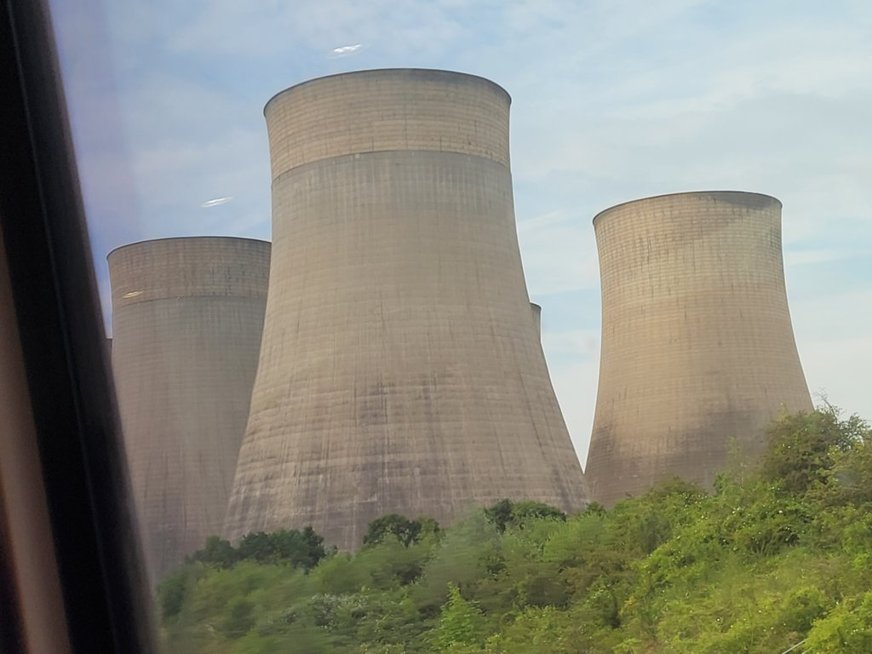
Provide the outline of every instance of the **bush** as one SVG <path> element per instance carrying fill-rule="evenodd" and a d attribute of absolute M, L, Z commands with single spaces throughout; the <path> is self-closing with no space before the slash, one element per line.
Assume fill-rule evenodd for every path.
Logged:
<path fill-rule="evenodd" d="M 872 652 L 872 591 L 860 597 L 845 601 L 824 618 L 814 623 L 804 646 L 807 651 L 817 654 L 856 654 L 860 652 Z"/>
<path fill-rule="evenodd" d="M 558 509 L 543 503 L 533 501 L 513 502 L 508 499 L 504 499 L 483 510 L 487 518 L 497 529 L 501 533 L 511 526 L 523 526 L 527 521 L 540 518 L 550 518 L 562 521 L 566 521 L 566 514 Z"/>
<path fill-rule="evenodd" d="M 249 534 L 235 547 L 216 537 L 161 585 L 158 596 L 167 651 L 233 654 L 291 651 L 384 654 L 572 652 L 635 654 L 756 652 L 781 652 L 806 639 L 803 649 L 812 652 L 872 652 L 872 440 L 868 426 L 857 418 L 842 420 L 828 409 L 779 419 L 770 431 L 771 443 L 758 468 L 720 475 L 711 494 L 678 479 L 664 482 L 642 496 L 621 501 L 610 511 L 596 505 L 572 517 L 542 503 L 502 500 L 441 532 L 432 521 L 389 515 L 371 522 L 363 549 L 354 554 L 327 553 L 319 536 L 310 530 Z"/>
<path fill-rule="evenodd" d="M 394 538 L 406 547 L 419 542 L 426 535 L 438 535 L 440 530 L 437 521 L 427 518 L 419 518 L 415 520 L 410 520 L 398 514 L 388 514 L 369 523 L 368 528 L 363 540 L 364 545 L 373 545 L 381 543 L 387 538 Z"/>
<path fill-rule="evenodd" d="M 161 615 L 164 620 L 175 618 L 180 612 L 186 601 L 189 587 L 193 581 L 193 571 L 190 567 L 186 566 L 171 573 L 158 587 L 158 603 Z"/>
<path fill-rule="evenodd" d="M 254 605 L 245 598 L 233 598 L 228 606 L 226 614 L 221 626 L 222 631 L 228 638 L 239 638 L 250 630 L 254 624 Z"/>
<path fill-rule="evenodd" d="M 828 482 L 828 473 L 833 467 L 837 453 L 850 450 L 862 433 L 863 422 L 855 417 L 843 422 L 835 409 L 826 408 L 807 413 L 800 413 L 784 416 L 773 423 L 767 432 L 769 444 L 762 461 L 762 476 L 764 480 L 778 483 L 784 490 L 793 493 L 803 493 L 817 485 Z"/>

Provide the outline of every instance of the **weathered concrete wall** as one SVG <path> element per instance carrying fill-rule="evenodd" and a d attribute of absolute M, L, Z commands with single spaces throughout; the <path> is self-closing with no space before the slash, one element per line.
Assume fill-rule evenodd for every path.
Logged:
<path fill-rule="evenodd" d="M 207 536 L 221 532 L 240 443 L 245 429 L 260 344 L 268 283 L 270 243 L 248 239 L 203 237 L 154 240 L 121 247 L 109 255 L 113 308 L 112 362 L 135 499 L 145 539 L 146 558 L 153 578 L 161 575 L 188 554 L 202 546 Z"/>
<path fill-rule="evenodd" d="M 781 249 L 781 202 L 768 196 L 737 192 L 700 192 L 660 196 L 622 204 L 600 213 L 594 220 L 601 270 L 603 320 L 600 377 L 593 433 L 586 469 L 593 499 L 606 504 L 647 489 L 657 480 L 674 475 L 709 485 L 725 466 L 731 449 L 751 457 L 763 448 L 762 428 L 782 410 L 803 410 L 812 406 L 795 344 L 786 298 Z"/>
<path fill-rule="evenodd" d="M 482 78 L 440 71 L 390 70 L 352 73 L 309 81 L 278 94 L 265 107 L 273 172 L 273 256 L 262 352 L 245 440 L 241 451 L 224 533 L 233 539 L 254 530 L 311 525 L 345 550 L 359 546 L 369 521 L 388 512 L 430 516 L 447 523 L 471 507 L 507 497 L 538 499 L 569 509 L 581 508 L 585 499 L 584 481 L 553 391 L 531 315 L 516 237 L 508 147 L 508 94 Z"/>

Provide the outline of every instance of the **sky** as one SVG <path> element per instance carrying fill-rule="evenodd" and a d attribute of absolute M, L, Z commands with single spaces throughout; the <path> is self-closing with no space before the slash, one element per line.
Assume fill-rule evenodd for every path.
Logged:
<path fill-rule="evenodd" d="M 551 374 L 576 450 L 584 463 L 593 419 L 599 361 L 600 295 L 593 215 L 614 204 L 651 195 L 694 190 L 743 190 L 771 194 L 783 202 L 783 242 L 788 295 L 799 352 L 812 396 L 872 420 L 872 6 L 867 0 L 290 0 L 113 0 L 55 0 L 51 1 L 101 296 L 108 321 L 109 284 L 104 256 L 113 248 L 137 240 L 174 236 L 221 235 L 270 238 L 270 173 L 263 105 L 277 91 L 310 78 L 353 70 L 392 67 L 441 68 L 485 76 L 512 94 L 511 151 L 519 241 L 531 300 L 543 306 L 543 343 Z"/>

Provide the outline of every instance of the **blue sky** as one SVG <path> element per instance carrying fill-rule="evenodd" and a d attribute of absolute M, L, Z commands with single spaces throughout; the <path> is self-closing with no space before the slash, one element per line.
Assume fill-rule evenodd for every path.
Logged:
<path fill-rule="evenodd" d="M 109 301 L 105 255 L 113 247 L 144 238 L 207 234 L 270 238 L 269 163 L 262 105 L 277 91 L 308 78 L 350 70 L 387 67 L 447 68 L 489 77 L 513 95 L 511 138 L 519 239 L 531 298 L 543 306 L 543 342 L 558 395 L 581 460 L 586 456 L 595 403 L 599 350 L 600 297 L 592 216 L 609 205 L 644 196 L 687 190 L 730 189 L 767 193 L 782 199 L 786 279 L 797 341 L 810 389 L 846 410 L 872 419 L 872 30 L 872 3 L 861 0 L 804 1 L 622 0 L 256 0 L 115 0 L 54 0 L 53 5 L 101 293 Z M 201 204 L 219 196 L 233 199 L 206 209 Z M 353 51 L 342 55 L 334 49 L 357 45 Z"/>

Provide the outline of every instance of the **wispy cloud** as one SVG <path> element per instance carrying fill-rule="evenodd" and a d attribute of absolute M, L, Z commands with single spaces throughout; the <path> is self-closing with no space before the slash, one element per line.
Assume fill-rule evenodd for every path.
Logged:
<path fill-rule="evenodd" d="M 66 4 L 55 0 L 74 121 L 83 179 L 98 257 L 126 240 L 197 233 L 269 236 L 268 150 L 261 108 L 277 90 L 311 77 L 358 68 L 417 66 L 463 70 L 492 78 L 512 93 L 512 151 L 519 239 L 531 294 L 547 299 L 545 347 L 561 403 L 578 446 L 585 450 L 595 396 L 596 357 L 591 347 L 599 322 L 597 257 L 591 218 L 615 202 L 679 190 L 728 188 L 768 192 L 783 201 L 785 258 L 799 346 L 812 388 L 828 388 L 833 401 L 872 417 L 872 398 L 863 392 L 872 338 L 872 316 L 861 316 L 872 273 L 861 261 L 872 249 L 872 141 L 867 114 L 872 98 L 872 5 L 858 0 L 726 3 L 709 0 L 593 0 L 583 3 L 572 0 L 373 0 L 302 0 L 292 3 L 241 3 L 235 0 L 156 1 L 126 0 L 106 5 L 107 55 L 97 62 L 91 53 L 100 36 Z M 232 196 L 234 202 L 199 212 L 203 199 Z"/>
<path fill-rule="evenodd" d="M 201 208 L 210 208 L 222 205 L 227 203 L 233 200 L 233 196 L 225 196 L 211 199 L 206 201 L 201 204 Z"/>
<path fill-rule="evenodd" d="M 335 57 L 344 57 L 359 54 L 364 45 L 357 42 L 357 44 L 336 47 L 331 50 L 331 55 Z"/>

